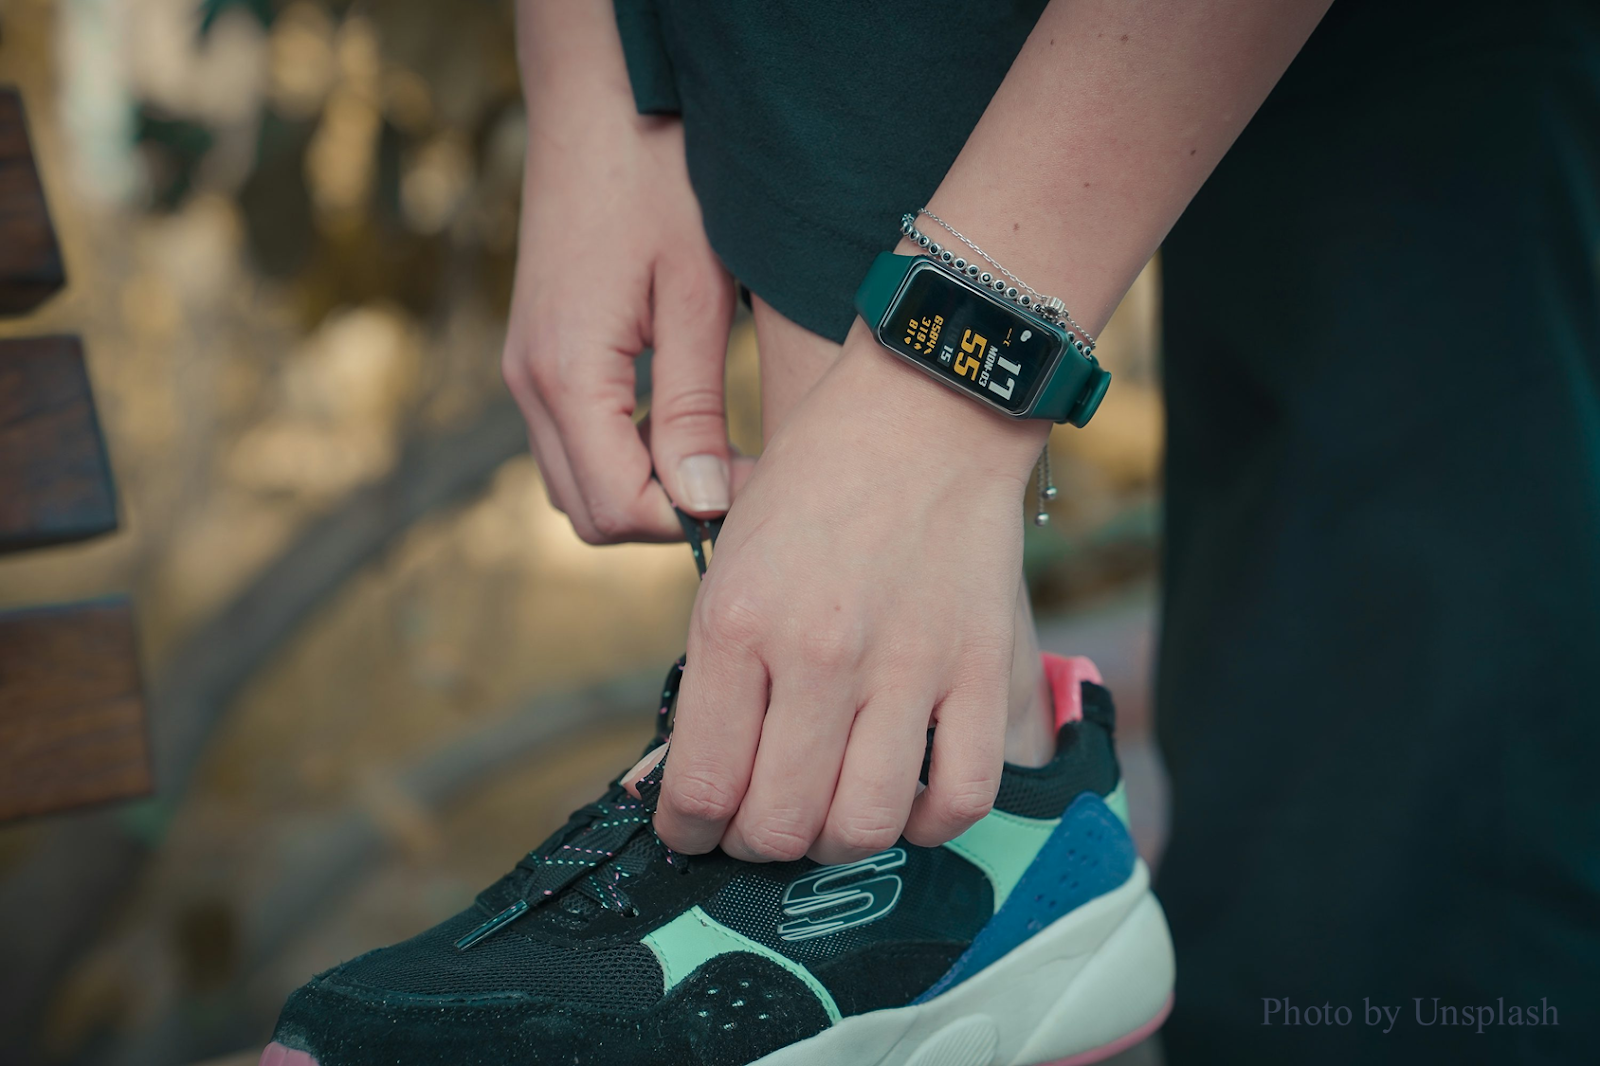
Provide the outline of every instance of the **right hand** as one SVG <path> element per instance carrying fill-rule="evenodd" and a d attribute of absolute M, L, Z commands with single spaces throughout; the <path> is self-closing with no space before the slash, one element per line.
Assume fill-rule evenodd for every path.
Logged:
<path fill-rule="evenodd" d="M 724 366 L 734 298 L 732 281 L 708 243 L 686 169 L 681 121 L 635 114 L 624 77 L 620 91 L 531 104 L 516 280 L 501 370 L 530 428 L 530 441 L 552 503 L 569 517 L 577 534 L 591 545 L 634 540 L 681 540 L 683 535 L 668 501 L 701 518 L 722 514 L 752 461 L 736 456 L 727 441 L 724 411 Z M 635 424 L 635 356 L 653 347 L 651 410 L 646 422 Z"/>

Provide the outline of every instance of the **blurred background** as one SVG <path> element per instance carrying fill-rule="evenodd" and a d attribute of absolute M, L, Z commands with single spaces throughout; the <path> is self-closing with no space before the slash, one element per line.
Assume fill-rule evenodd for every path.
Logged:
<path fill-rule="evenodd" d="M 0 335 L 81 334 L 118 491 L 120 530 L 95 541 L 0 560 L 0 608 L 65 603 L 125 592 L 135 605 L 159 793 L 150 799 L 0 825 L 0 1063 L 252 1063 L 285 994 L 315 971 L 451 915 L 632 761 L 652 727 L 654 687 L 681 648 L 696 575 L 683 545 L 588 548 L 548 504 L 497 368 L 513 263 L 524 133 L 509 0 L 326 2 L 301 0 L 0 0 L 0 82 L 20 89 L 69 284 L 34 314 L 0 323 Z M 1028 526 L 1027 567 L 1049 649 L 1095 656 L 1118 693 L 1122 749 L 1141 849 L 1154 860 L 1164 825 L 1160 774 L 1149 743 L 1148 698 L 1162 416 L 1157 385 L 1159 281 L 1152 266 L 1125 301 L 1099 348 L 1117 381 L 1091 428 L 1057 431 L 1051 443 L 1061 495 L 1048 528 Z M 732 436 L 747 451 L 759 448 L 756 351 L 748 322 L 738 323 L 728 353 Z"/>

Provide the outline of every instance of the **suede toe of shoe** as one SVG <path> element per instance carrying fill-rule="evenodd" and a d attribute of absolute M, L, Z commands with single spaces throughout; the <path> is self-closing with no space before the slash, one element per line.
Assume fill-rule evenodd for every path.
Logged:
<path fill-rule="evenodd" d="M 634 1066 L 643 1061 L 663 1061 L 686 1066 L 740 1066 L 825 1029 L 830 1021 L 821 1003 L 795 976 L 766 959 L 738 951 L 711 959 L 646 1010 L 609 1011 L 518 993 L 456 997 L 427 996 L 386 991 L 354 981 L 341 969 L 325 973 L 290 995 L 273 1037 L 276 1043 L 311 1055 L 319 1066 L 537 1066 Z"/>
<path fill-rule="evenodd" d="M 343 982 L 336 971 L 318 977 L 291 994 L 282 1011 L 272 1039 L 281 1045 L 310 1054 L 320 1066 L 394 1066 L 503 1066 L 508 1062 L 533 1063 L 587 1061 L 574 1058 L 586 1023 L 598 1020 L 531 997 L 506 995 L 451 998 L 399 993 Z M 624 1018 L 608 1018 L 608 1028 L 630 1027 Z"/>

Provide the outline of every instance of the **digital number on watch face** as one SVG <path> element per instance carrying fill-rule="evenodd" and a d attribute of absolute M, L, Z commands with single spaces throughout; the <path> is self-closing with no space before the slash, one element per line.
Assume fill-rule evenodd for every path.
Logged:
<path fill-rule="evenodd" d="M 881 341 L 971 394 L 984 399 L 1015 415 L 1026 412 L 1044 375 L 1049 371 L 1061 346 L 1060 338 L 1019 312 L 1003 306 L 928 265 L 915 270 L 879 331 Z"/>

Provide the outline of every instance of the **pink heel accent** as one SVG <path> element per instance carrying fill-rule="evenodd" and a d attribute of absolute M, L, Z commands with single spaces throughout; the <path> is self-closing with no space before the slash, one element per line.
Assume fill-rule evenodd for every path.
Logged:
<path fill-rule="evenodd" d="M 1055 723 L 1058 731 L 1065 723 L 1082 720 L 1082 704 L 1081 683 L 1087 681 L 1097 684 L 1103 684 L 1102 677 L 1097 667 L 1089 658 L 1080 656 L 1067 658 L 1044 652 L 1041 657 L 1045 676 L 1051 688 L 1055 711 Z"/>
<path fill-rule="evenodd" d="M 1100 1062 L 1145 1040 L 1162 1026 L 1172 1009 L 1174 998 L 1170 993 L 1165 1002 L 1154 1018 L 1128 1034 L 1100 1047 L 1039 1066 L 1085 1066 Z"/>
<path fill-rule="evenodd" d="M 315 1059 L 305 1052 L 289 1048 L 276 1042 L 272 1042 L 263 1050 L 258 1066 L 318 1066 Z"/>

